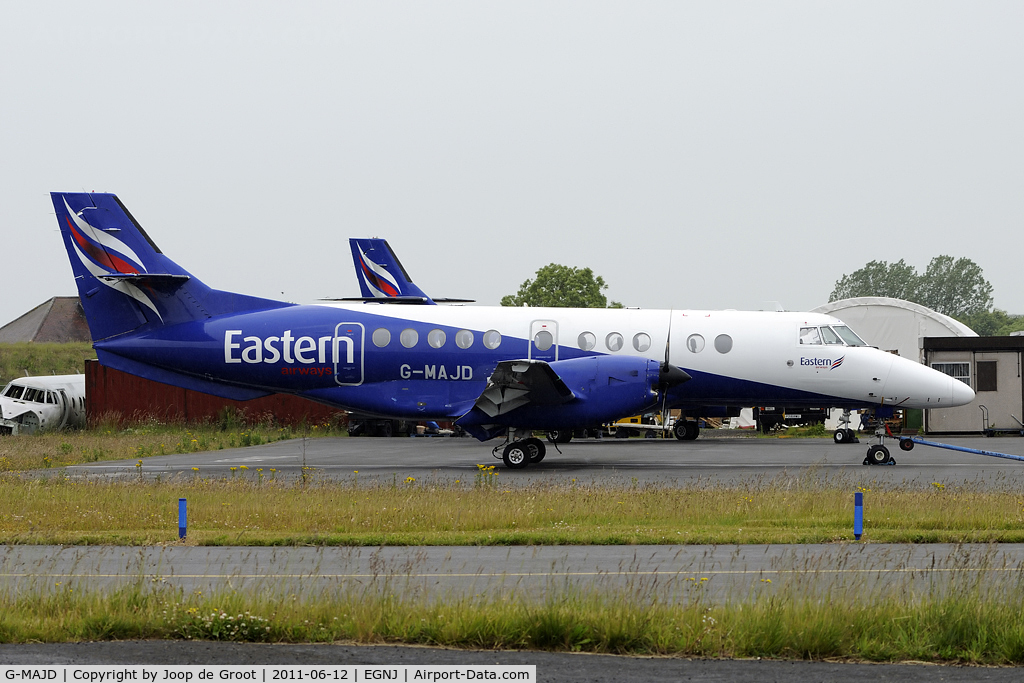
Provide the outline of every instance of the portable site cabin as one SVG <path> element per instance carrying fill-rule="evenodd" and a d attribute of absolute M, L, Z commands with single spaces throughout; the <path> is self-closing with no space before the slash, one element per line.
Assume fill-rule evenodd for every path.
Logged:
<path fill-rule="evenodd" d="M 921 341 L 925 364 L 965 382 L 976 391 L 975 401 L 963 406 L 925 411 L 925 429 L 926 433 L 994 433 L 1001 432 L 1021 434 L 1024 430 L 1024 384 L 1021 373 L 1024 348 L 1024 336 L 947 338 L 926 338 Z"/>

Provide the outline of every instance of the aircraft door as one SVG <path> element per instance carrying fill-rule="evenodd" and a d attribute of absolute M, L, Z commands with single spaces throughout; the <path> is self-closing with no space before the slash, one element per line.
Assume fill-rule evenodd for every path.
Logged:
<path fill-rule="evenodd" d="M 530 335 L 529 358 L 549 362 L 558 361 L 558 325 L 556 321 L 550 320 L 535 320 L 531 322 Z"/>
<path fill-rule="evenodd" d="M 332 349 L 331 351 L 334 363 L 333 371 L 336 384 L 344 386 L 354 386 L 363 384 L 364 360 L 364 350 L 365 328 L 361 323 L 343 322 L 336 326 L 334 337 L 331 341 Z"/>

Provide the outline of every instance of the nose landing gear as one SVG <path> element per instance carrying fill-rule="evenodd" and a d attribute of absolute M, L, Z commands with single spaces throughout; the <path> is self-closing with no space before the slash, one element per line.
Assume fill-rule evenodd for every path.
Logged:
<path fill-rule="evenodd" d="M 893 415 L 893 408 L 879 408 L 871 411 L 872 415 L 876 422 L 874 435 L 878 442 L 869 446 L 863 465 L 895 465 L 896 461 L 884 444 L 885 437 L 895 438 L 889 431 L 884 419 Z M 908 451 L 913 447 L 913 442 L 906 439 L 899 439 L 901 450 Z M 905 443 L 910 443 L 910 448 L 905 447 Z"/>

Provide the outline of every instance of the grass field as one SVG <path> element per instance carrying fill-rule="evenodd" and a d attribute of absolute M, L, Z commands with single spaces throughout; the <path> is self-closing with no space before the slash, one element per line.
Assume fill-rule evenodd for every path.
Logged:
<path fill-rule="evenodd" d="M 311 469 L 297 481 L 280 481 L 273 469 L 240 467 L 223 479 L 206 478 L 200 469 L 179 479 L 156 481 L 128 475 L 123 481 L 80 481 L 59 476 L 43 479 L 8 474 L 0 479 L 0 543 L 137 544 L 177 542 L 177 499 L 188 498 L 190 545 L 431 545 L 812 543 L 852 540 L 853 496 L 855 488 L 841 480 L 821 480 L 815 472 L 798 479 L 768 480 L 740 486 L 688 485 L 680 487 L 579 485 L 575 481 L 504 489 L 493 468 L 482 466 L 471 480 L 419 482 L 409 479 L 367 486 L 359 483 L 357 473 L 346 483 L 323 480 Z M 865 540 L 880 542 L 1024 542 L 1024 491 L 992 491 L 935 484 L 928 490 L 904 487 L 865 488 Z"/>
<path fill-rule="evenodd" d="M 26 343 L 0 344 L 0 385 L 4 385 L 14 379 L 27 375 L 80 374 L 84 372 L 84 360 L 97 358 L 90 342 L 58 343 Z"/>
<path fill-rule="evenodd" d="M 484 649 L 529 649 L 640 655 L 915 661 L 1008 665 L 1024 663 L 1024 594 L 1020 572 L 999 574 L 1000 578 L 984 581 L 977 578 L 987 559 L 966 555 L 949 581 L 915 589 L 910 582 L 834 584 L 827 574 L 807 573 L 787 585 L 758 584 L 722 605 L 708 600 L 703 582 L 692 582 L 670 597 L 656 597 L 645 580 L 637 579 L 624 586 L 573 587 L 553 579 L 541 598 L 527 599 L 505 589 L 488 595 L 428 597 L 404 587 L 401 569 L 382 567 L 374 579 L 287 594 L 269 584 L 240 591 L 186 592 L 141 575 L 132 585 L 102 593 L 80 588 L 72 580 L 25 590 L 0 592 L 0 642 L 47 642 L 158 638 L 272 642 L 387 642 Z"/>

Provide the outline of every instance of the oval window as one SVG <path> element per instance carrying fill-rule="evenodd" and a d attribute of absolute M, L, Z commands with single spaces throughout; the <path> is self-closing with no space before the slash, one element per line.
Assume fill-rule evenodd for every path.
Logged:
<path fill-rule="evenodd" d="M 459 348 L 466 349 L 471 347 L 474 341 L 474 336 L 471 331 L 463 329 L 458 331 L 456 334 L 455 340 L 456 344 Z"/>
<path fill-rule="evenodd" d="M 410 327 L 401 332 L 400 337 L 400 341 L 403 347 L 408 348 L 414 347 L 418 342 L 418 332 Z"/>
<path fill-rule="evenodd" d="M 732 338 L 726 334 L 721 334 L 716 337 L 714 344 L 716 350 L 720 353 L 725 354 L 732 350 L 733 342 Z"/>
<path fill-rule="evenodd" d="M 585 331 L 580 334 L 578 338 L 578 346 L 581 350 L 588 351 L 596 347 L 596 335 L 589 331 Z"/>
<path fill-rule="evenodd" d="M 616 332 L 614 332 L 607 335 L 606 340 L 606 347 L 611 351 L 620 351 L 623 345 L 623 338 L 621 334 Z"/>
<path fill-rule="evenodd" d="M 646 352 L 651 346 L 651 339 L 649 335 L 645 333 L 639 333 L 634 336 L 632 341 L 634 349 L 639 352 Z"/>
<path fill-rule="evenodd" d="M 483 343 L 486 348 L 492 350 L 498 348 L 501 343 L 501 336 L 499 332 L 492 329 L 484 333 L 483 338 Z"/>
<path fill-rule="evenodd" d="M 378 328 L 373 332 L 372 337 L 373 343 L 378 347 L 384 347 L 388 346 L 391 340 L 391 335 L 390 331 L 384 328 Z"/>
<path fill-rule="evenodd" d="M 693 353 L 699 353 L 705 348 L 705 339 L 699 334 L 692 334 L 687 338 L 686 345 L 688 350 Z"/>
<path fill-rule="evenodd" d="M 429 345 L 433 348 L 440 348 L 446 343 L 446 335 L 444 331 L 440 329 L 433 329 L 428 333 L 427 340 Z"/>
<path fill-rule="evenodd" d="M 550 349 L 553 344 L 553 335 L 547 330 L 542 330 L 537 332 L 534 338 L 534 344 L 538 350 L 543 351 Z"/>

